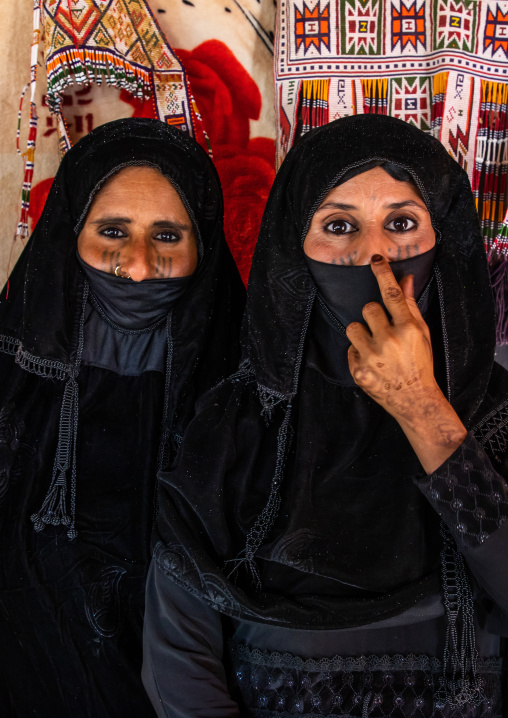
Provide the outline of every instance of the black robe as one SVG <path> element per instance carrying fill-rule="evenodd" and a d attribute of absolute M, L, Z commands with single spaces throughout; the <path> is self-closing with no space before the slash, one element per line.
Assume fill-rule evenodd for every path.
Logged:
<path fill-rule="evenodd" d="M 202 400 L 197 416 L 189 426 L 174 470 L 161 473 L 160 510 L 151 579 L 146 587 L 148 604 L 145 679 L 162 716 L 164 703 L 164 672 L 155 673 L 158 695 L 149 676 L 160 648 L 178 645 L 164 630 L 181 608 L 168 606 L 167 620 L 158 620 L 165 583 L 174 582 L 205 610 L 209 607 L 226 616 L 222 637 L 255 635 L 244 626 L 262 626 L 264 646 L 276 651 L 281 629 L 324 636 L 334 631 L 338 650 L 344 645 L 343 631 L 390 624 L 443 593 L 440 652 L 441 672 L 451 682 L 441 689 L 437 677 L 421 675 L 419 681 L 430 680 L 422 715 L 489 715 L 484 691 L 499 712 L 499 678 L 480 689 L 473 633 L 473 610 L 464 555 L 489 603 L 508 611 L 504 595 L 508 565 L 501 548 L 507 544 L 508 489 L 498 472 L 506 469 L 507 372 L 494 365 L 494 313 L 486 260 L 468 177 L 437 141 L 403 122 L 383 116 L 354 116 L 309 133 L 289 154 L 277 176 L 267 205 L 249 281 L 242 370 Z M 399 425 L 349 379 L 329 377 L 327 366 L 345 361 L 347 346 L 335 346 L 325 325 L 302 247 L 313 212 L 346 172 L 376 159 L 402 165 L 412 176 L 428 208 L 438 242 L 425 317 L 431 330 L 437 380 L 465 425 L 473 432 L 460 450 L 431 477 L 426 476 Z M 313 693 L 279 705 L 280 694 L 258 676 L 242 689 L 240 676 L 228 681 L 231 690 L 240 690 L 241 716 L 322 715 Z M 343 708 L 329 705 L 323 715 L 392 715 L 394 694 L 387 688 L 387 705 L 372 704 L 366 681 L 360 691 L 351 692 Z M 236 668 L 250 656 L 263 663 L 256 645 L 243 645 L 230 656 Z M 450 600 L 452 579 L 460 582 L 461 609 L 456 616 Z M 320 641 L 316 639 L 292 664 L 319 657 Z M 196 715 L 207 716 L 203 693 L 185 706 Z M 454 649 L 446 638 L 447 624 L 462 636 Z M 418 645 L 400 641 L 401 650 L 418 651 Z M 493 583 L 485 579 L 486 566 L 494 573 Z M 435 652 L 421 661 L 439 660 Z M 469 683 L 457 678 L 462 668 Z M 464 703 L 466 686 L 473 699 Z M 177 662 L 183 651 L 173 650 Z"/>
<path fill-rule="evenodd" d="M 156 511 L 155 480 L 157 469 L 170 463 L 193 412 L 196 398 L 230 373 L 237 365 L 239 328 L 245 293 L 224 238 L 222 192 L 213 164 L 199 146 L 180 131 L 152 119 L 119 120 L 97 128 L 65 155 L 54 181 L 41 218 L 0 298 L 0 631 L 0 713 L 3 718 L 36 716 L 41 718 L 147 716 L 153 713 L 141 683 L 141 638 L 145 580 L 150 554 L 150 536 Z M 130 350 L 128 370 L 122 366 L 125 336 L 105 324 L 106 334 L 97 331 L 103 321 L 92 303 L 93 281 L 89 284 L 76 255 L 77 236 L 95 191 L 107 177 L 124 166 L 142 164 L 158 168 L 175 186 L 194 224 L 199 257 L 197 269 L 150 338 L 157 346 L 153 363 L 146 366 Z M 108 358 L 107 333 L 120 347 L 114 362 Z"/>

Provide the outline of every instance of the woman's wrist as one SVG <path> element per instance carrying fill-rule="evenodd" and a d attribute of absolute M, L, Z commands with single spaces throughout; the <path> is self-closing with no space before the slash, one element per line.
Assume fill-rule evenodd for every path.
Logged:
<path fill-rule="evenodd" d="M 414 410 L 409 416 L 392 414 L 401 427 L 412 446 L 427 474 L 432 473 L 448 459 L 464 441 L 467 435 L 467 430 L 451 405 L 446 399 L 438 387 L 427 389 L 418 399 L 415 398 Z"/>

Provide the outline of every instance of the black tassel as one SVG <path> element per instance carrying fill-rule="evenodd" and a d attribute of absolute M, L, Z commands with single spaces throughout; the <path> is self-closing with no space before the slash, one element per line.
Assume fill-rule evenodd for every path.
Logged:
<path fill-rule="evenodd" d="M 458 709 L 466 705 L 478 706 L 485 701 L 478 672 L 478 656 L 476 645 L 474 623 L 474 605 L 472 593 L 463 558 L 446 526 L 443 522 L 441 528 L 443 545 L 441 556 L 443 599 L 447 620 L 446 640 L 443 659 L 443 674 L 439 681 L 439 688 L 436 692 L 434 701 L 436 710 L 442 710 L 447 705 L 454 709 Z"/>
<path fill-rule="evenodd" d="M 36 531 L 42 531 L 47 524 L 55 526 L 63 525 L 68 527 L 67 536 L 71 541 L 78 536 L 75 526 L 76 512 L 76 480 L 77 476 L 76 453 L 79 401 L 79 392 L 77 380 L 80 366 L 84 340 L 84 319 L 89 290 L 89 284 L 85 280 L 82 302 L 82 309 L 80 319 L 78 345 L 76 360 L 72 373 L 65 386 L 61 409 L 58 441 L 51 483 L 40 510 L 34 513 L 30 517 Z M 70 512 L 67 511 L 67 473 L 71 468 L 70 503 Z"/>
<path fill-rule="evenodd" d="M 75 501 L 75 437 L 77 426 L 78 387 L 76 379 L 70 378 L 66 384 L 61 409 L 58 444 L 55 459 L 51 483 L 41 508 L 38 512 L 31 516 L 36 531 L 40 531 L 48 524 L 55 526 L 62 525 L 69 527 L 67 534 L 70 539 L 75 538 L 77 534 L 75 530 L 75 518 L 73 508 Z M 67 511 L 67 472 L 71 466 L 73 478 L 71 489 L 71 515 Z"/>

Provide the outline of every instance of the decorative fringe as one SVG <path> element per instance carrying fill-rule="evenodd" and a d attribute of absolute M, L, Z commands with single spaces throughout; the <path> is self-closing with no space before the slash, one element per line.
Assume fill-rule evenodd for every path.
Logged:
<path fill-rule="evenodd" d="M 329 104 L 328 100 L 329 96 L 330 79 L 319 79 L 317 80 L 303 80 L 301 86 L 302 135 L 303 134 L 313 128 L 327 124 L 329 121 Z"/>
<path fill-rule="evenodd" d="M 499 227 L 498 232 L 493 243 L 492 252 L 501 257 L 508 259 L 508 208 L 503 221 Z M 508 142 L 507 145 L 508 148 Z"/>
<path fill-rule="evenodd" d="M 481 222 L 486 251 L 490 252 L 497 243 L 497 235 L 502 232 L 502 223 L 505 211 L 508 159 L 508 115 L 507 111 L 508 99 L 508 83 L 494 82 L 483 80 L 481 90 L 481 105 L 472 185 L 477 197 L 477 207 Z"/>
<path fill-rule="evenodd" d="M 66 380 L 72 371 L 72 367 L 57 361 L 41 358 L 27 352 L 18 345 L 15 362 L 24 370 L 44 378 L 49 378 L 61 380 Z"/>
<path fill-rule="evenodd" d="M 19 340 L 13 338 L 6 335 L 0 335 L 0 352 L 5 354 L 14 355 L 18 352 L 19 344 Z"/>
<path fill-rule="evenodd" d="M 496 318 L 496 344 L 501 345 L 508 344 L 508 258 L 506 256 L 500 257 L 498 262 L 491 269 L 491 280 L 495 306 Z"/>
<path fill-rule="evenodd" d="M 446 526 L 442 521 L 441 526 L 441 535 L 443 539 L 443 547 L 441 556 L 443 599 L 447 620 L 446 640 L 443 659 L 443 675 L 438 682 L 440 686 L 435 695 L 435 708 L 441 710 L 447 705 L 456 710 L 464 706 L 479 706 L 485 699 L 478 674 L 478 655 L 476 647 L 474 628 L 474 602 L 463 558 Z"/>
<path fill-rule="evenodd" d="M 146 69 L 133 65 L 112 51 L 90 48 L 68 48 L 51 57 L 47 64 L 48 89 L 47 98 L 48 105 L 51 111 L 58 114 L 61 107 L 63 92 L 68 86 L 74 83 L 87 85 L 91 83 L 104 84 L 124 89 L 138 99 L 148 99 L 151 94 L 151 72 Z"/>
<path fill-rule="evenodd" d="M 449 72 L 443 72 L 434 76 L 432 82 L 432 98 L 431 121 L 431 133 L 435 138 L 440 139 L 443 115 L 444 111 L 446 94 Z"/>
<path fill-rule="evenodd" d="M 376 114 L 387 115 L 388 109 L 388 79 L 384 78 L 383 79 L 361 80 L 364 97 L 364 113 L 367 114 L 371 113 Z"/>

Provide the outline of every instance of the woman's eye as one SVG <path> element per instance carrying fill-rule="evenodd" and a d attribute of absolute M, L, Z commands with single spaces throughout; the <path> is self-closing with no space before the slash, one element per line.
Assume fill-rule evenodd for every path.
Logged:
<path fill-rule="evenodd" d="M 326 230 L 336 235 L 340 235 L 352 233 L 357 231 L 357 228 L 350 223 L 344 220 L 334 220 L 326 226 Z"/>
<path fill-rule="evenodd" d="M 172 231 L 168 230 L 164 230 L 155 235 L 154 239 L 164 242 L 169 243 L 174 243 L 179 241 L 180 237 Z"/>
<path fill-rule="evenodd" d="M 417 223 L 413 220 L 407 217 L 397 217 L 390 222 L 386 225 L 386 229 L 396 232 L 405 232 L 412 229 L 417 227 Z"/>
<path fill-rule="evenodd" d="M 107 237 L 109 239 L 116 239 L 123 238 L 127 236 L 123 231 L 116 227 L 107 227 L 101 230 L 100 229 L 100 234 Z"/>

